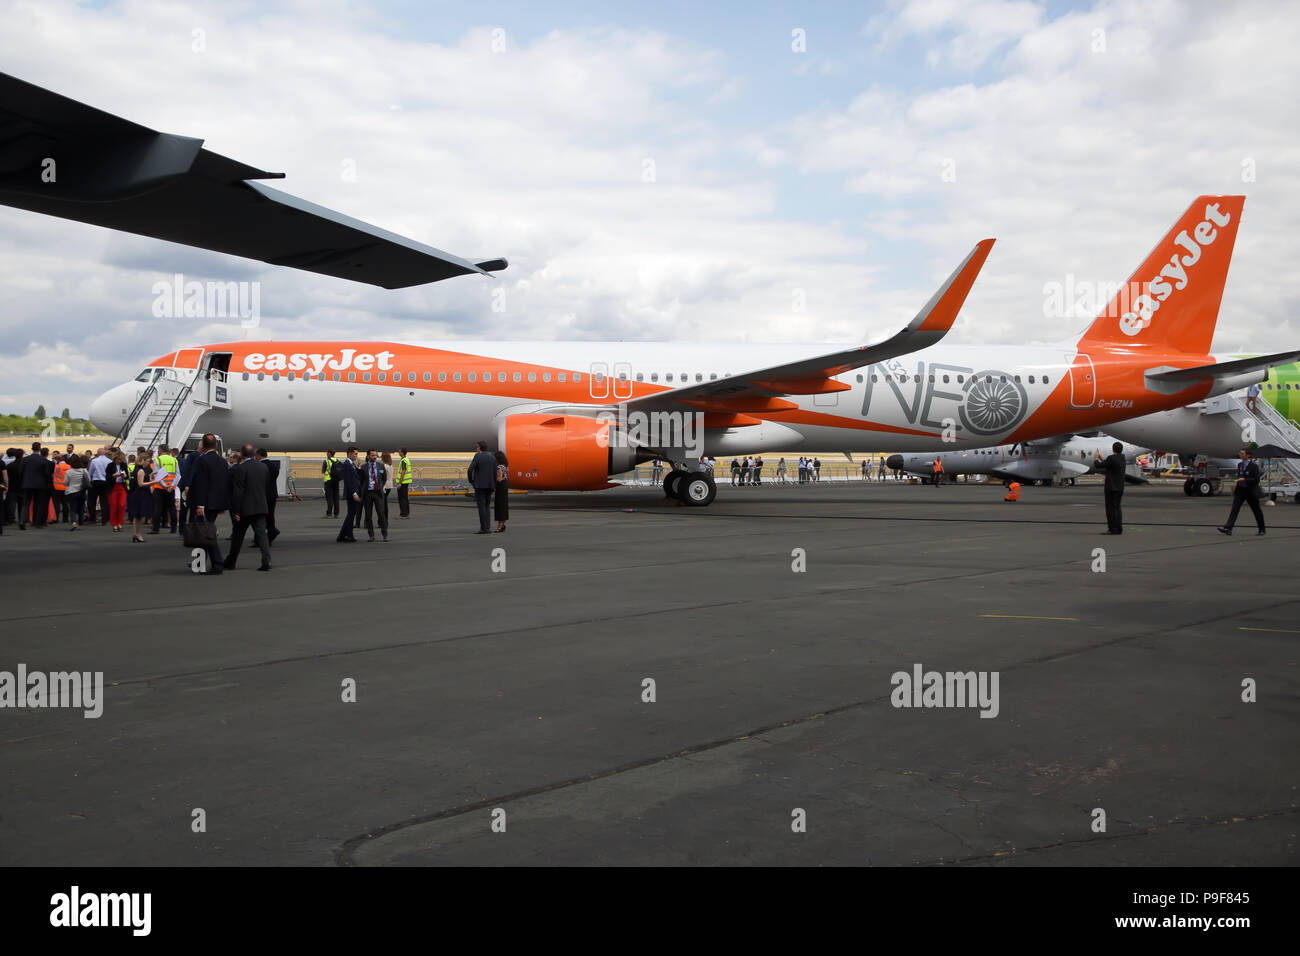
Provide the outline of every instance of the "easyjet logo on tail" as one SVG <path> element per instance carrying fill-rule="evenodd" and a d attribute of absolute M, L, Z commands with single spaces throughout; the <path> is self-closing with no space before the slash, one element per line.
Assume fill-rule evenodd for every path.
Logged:
<path fill-rule="evenodd" d="M 1190 282 L 1189 272 L 1201 259 L 1205 248 L 1213 244 L 1218 235 L 1218 229 L 1227 226 L 1231 221 L 1231 215 L 1220 211 L 1218 203 L 1206 204 L 1204 220 L 1192 228 L 1190 236 L 1186 228 L 1175 237 L 1174 244 L 1180 248 L 1147 284 L 1147 291 L 1134 299 L 1131 309 L 1120 316 L 1119 327 L 1126 336 L 1136 336 L 1151 324 L 1153 316 L 1174 292 L 1184 290 Z"/>
<path fill-rule="evenodd" d="M 389 370 L 394 367 L 392 362 L 395 352 L 383 351 L 376 353 L 361 352 L 355 349 L 345 348 L 336 357 L 336 353 L 250 353 L 244 357 L 243 364 L 247 371 L 308 371 L 314 374 L 321 374 L 324 370 L 341 371 L 349 370 L 368 371 L 373 369 Z"/>

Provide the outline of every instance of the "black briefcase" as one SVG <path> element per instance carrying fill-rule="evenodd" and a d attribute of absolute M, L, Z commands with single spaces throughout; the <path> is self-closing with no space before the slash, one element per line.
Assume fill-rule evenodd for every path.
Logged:
<path fill-rule="evenodd" d="M 200 518 L 186 524 L 183 537 L 184 546 L 188 548 L 201 548 L 211 545 L 215 545 L 217 539 L 215 524 L 204 519 Z"/>

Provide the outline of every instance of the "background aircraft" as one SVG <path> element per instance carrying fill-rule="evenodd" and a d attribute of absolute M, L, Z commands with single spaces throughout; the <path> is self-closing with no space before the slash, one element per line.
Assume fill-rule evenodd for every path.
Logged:
<path fill-rule="evenodd" d="M 1055 438 L 975 449 L 966 449 L 928 454 L 893 454 L 886 460 L 886 467 L 932 478 L 935 458 L 941 461 L 945 477 L 966 474 L 984 474 L 1029 484 L 1073 483 L 1075 478 L 1095 470 L 1095 453 L 1100 452 L 1104 458 L 1111 454 L 1115 439 L 1109 435 L 1099 434 L 1087 437 Z M 1122 442 L 1125 459 L 1133 466 L 1137 456 L 1151 450 Z M 1135 483 L 1144 481 L 1135 468 L 1126 476 Z"/>

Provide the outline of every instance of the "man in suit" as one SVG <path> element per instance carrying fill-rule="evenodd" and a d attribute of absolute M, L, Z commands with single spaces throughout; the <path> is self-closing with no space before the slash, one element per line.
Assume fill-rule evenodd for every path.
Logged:
<path fill-rule="evenodd" d="M 234 523 L 230 550 L 224 562 L 224 569 L 234 570 L 248 527 L 253 527 L 256 544 L 262 555 L 261 571 L 270 571 L 270 546 L 267 535 L 267 467 L 255 458 L 252 444 L 243 446 L 241 462 L 231 469 L 231 497 L 230 506 Z"/>
<path fill-rule="evenodd" d="M 195 509 L 192 496 L 188 493 L 193 474 L 195 465 L 201 453 L 197 448 L 187 456 L 180 460 L 179 486 L 182 494 L 182 504 L 178 513 L 178 523 L 179 531 L 183 534 L 187 523 L 192 522 Z"/>
<path fill-rule="evenodd" d="M 204 547 L 208 561 L 207 574 L 221 574 L 224 569 L 224 561 L 217 542 L 215 524 L 220 514 L 229 508 L 230 482 L 228 466 L 216 449 L 217 443 L 215 436 L 209 432 L 203 436 L 198 454 L 190 475 L 189 500 L 193 508 L 194 521 L 209 524 L 210 537 Z"/>
<path fill-rule="evenodd" d="M 1100 463 L 1100 469 L 1104 475 L 1104 492 L 1105 508 L 1108 530 L 1102 534 L 1119 535 L 1123 532 L 1121 502 L 1125 485 L 1126 461 L 1122 453 L 1123 445 L 1119 442 L 1114 442 L 1112 448 L 1112 454 L 1103 460 L 1099 452 L 1094 452 L 1094 459 Z"/>
<path fill-rule="evenodd" d="M 478 441 L 477 451 L 468 469 L 468 477 L 470 484 L 474 488 L 480 523 L 478 534 L 491 534 L 490 526 L 492 497 L 495 485 L 495 476 L 497 464 L 495 456 L 488 451 L 486 441 Z"/>
<path fill-rule="evenodd" d="M 1233 503 L 1227 523 L 1216 530 L 1230 536 L 1242 504 L 1248 504 L 1257 522 L 1257 535 L 1264 535 L 1266 531 L 1263 515 L 1257 498 L 1261 474 L 1259 466 L 1250 449 L 1242 448 L 1239 453 L 1238 475 L 1234 486 Z"/>
<path fill-rule="evenodd" d="M 341 482 L 346 508 L 345 518 L 338 537 L 339 542 L 355 543 L 354 533 L 359 514 L 361 485 L 358 471 L 356 467 L 357 451 L 356 446 L 350 446 L 347 450 L 346 457 L 341 463 L 342 473 Z"/>
<path fill-rule="evenodd" d="M 384 542 L 388 540 L 387 510 L 384 495 L 384 490 L 387 480 L 387 471 L 383 463 L 378 460 L 378 452 L 374 449 L 368 449 L 360 473 L 362 496 L 366 528 L 369 542 L 375 541 L 372 509 L 377 512 Z"/>
<path fill-rule="evenodd" d="M 268 542 L 272 544 L 280 533 L 276 524 L 275 514 L 278 497 L 278 479 L 281 468 L 281 463 L 269 458 L 266 450 L 258 448 L 254 457 L 267 468 L 267 534 Z"/>
<path fill-rule="evenodd" d="M 38 440 L 32 444 L 32 453 L 23 459 L 21 467 L 21 493 L 19 523 L 20 530 L 25 529 L 25 524 L 29 518 L 35 527 L 45 527 L 48 522 L 48 512 L 50 497 L 52 493 L 53 467 L 48 458 L 48 449 L 42 449 Z"/>

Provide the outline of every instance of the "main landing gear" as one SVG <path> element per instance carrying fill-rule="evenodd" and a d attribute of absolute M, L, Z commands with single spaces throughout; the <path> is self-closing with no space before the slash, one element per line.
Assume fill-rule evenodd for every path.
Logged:
<path fill-rule="evenodd" d="M 675 470 L 669 472 L 662 483 L 667 498 L 676 499 L 687 505 L 701 507 L 711 504 L 716 497 L 717 489 L 713 478 L 702 472 Z"/>

